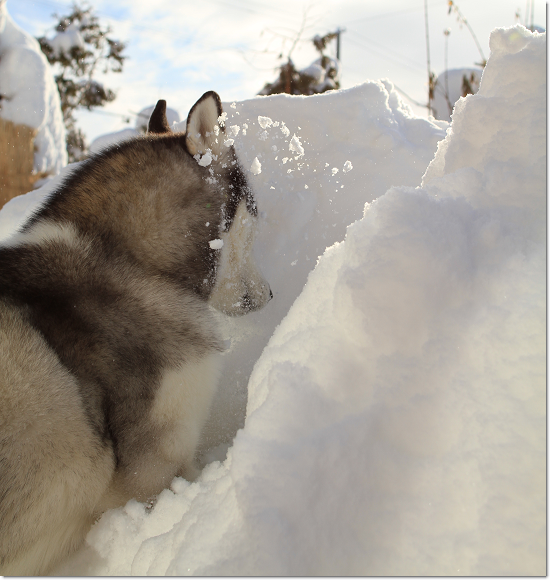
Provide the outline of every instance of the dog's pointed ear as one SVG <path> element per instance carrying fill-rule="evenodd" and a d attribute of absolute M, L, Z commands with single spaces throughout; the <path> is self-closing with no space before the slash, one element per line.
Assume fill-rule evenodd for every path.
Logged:
<path fill-rule="evenodd" d="M 191 109 L 187 118 L 186 133 L 186 143 L 189 153 L 194 156 L 198 153 L 202 154 L 206 153 L 207 148 L 211 150 L 213 154 L 218 155 L 222 150 L 223 137 L 220 133 L 225 131 L 223 120 L 218 124 L 219 117 L 223 114 L 221 100 L 218 94 L 212 90 L 204 94 L 195 104 Z"/>
<path fill-rule="evenodd" d="M 152 113 L 148 123 L 148 133 L 155 133 L 159 134 L 172 132 L 168 123 L 166 112 L 166 100 L 159 100 L 156 105 L 154 110 Z"/>

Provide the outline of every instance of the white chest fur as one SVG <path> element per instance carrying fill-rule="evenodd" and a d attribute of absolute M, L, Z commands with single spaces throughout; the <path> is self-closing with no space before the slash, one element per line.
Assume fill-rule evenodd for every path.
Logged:
<path fill-rule="evenodd" d="M 159 450 L 166 460 L 179 463 L 185 468 L 192 466 L 195 452 L 203 426 L 208 416 L 212 400 L 218 385 L 221 372 L 221 354 L 213 353 L 198 360 L 186 362 L 182 366 L 165 372 L 151 411 L 151 419 L 162 434 Z"/>

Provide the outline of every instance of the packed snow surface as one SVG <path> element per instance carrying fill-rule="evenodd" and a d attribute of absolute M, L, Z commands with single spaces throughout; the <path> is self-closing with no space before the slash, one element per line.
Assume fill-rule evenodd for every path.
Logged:
<path fill-rule="evenodd" d="M 275 296 L 265 309 L 238 320 L 220 317 L 228 347 L 223 379 L 203 443 L 202 461 L 208 463 L 195 484 L 177 477 L 151 510 L 135 501 L 105 514 L 88 534 L 87 545 L 57 571 L 61 574 L 148 575 L 544 575 L 546 570 L 545 489 L 546 400 L 545 393 L 546 191 L 545 35 L 533 34 L 519 26 L 492 32 L 491 53 L 478 94 L 459 100 L 450 124 L 415 118 L 387 81 L 369 82 L 348 90 L 310 97 L 274 96 L 225 105 L 227 125 L 245 169 L 261 163 L 261 173 L 248 175 L 257 195 L 261 224 L 254 251 Z M 9 202 L 0 213 L 0 234 L 8 235 L 40 199 L 38 193 Z"/>
<path fill-rule="evenodd" d="M 59 95 L 50 66 L 37 41 L 14 23 L 7 11 L 5 0 L 0 0 L 0 117 L 16 124 L 24 124 L 37 131 L 35 139 L 34 171 L 40 173 L 57 174 L 67 163 L 67 155 L 65 143 L 65 130 L 61 111 Z"/>

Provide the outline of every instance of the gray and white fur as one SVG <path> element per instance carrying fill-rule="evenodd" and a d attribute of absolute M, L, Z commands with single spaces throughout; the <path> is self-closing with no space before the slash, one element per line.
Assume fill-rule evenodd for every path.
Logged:
<path fill-rule="evenodd" d="M 99 514 L 132 498 L 142 501 L 157 495 L 177 474 L 192 480 L 197 474 L 193 456 L 219 379 L 221 342 L 210 305 L 230 315 L 240 315 L 264 307 L 272 293 L 253 261 L 252 245 L 257 219 L 256 202 L 232 146 L 225 146 L 221 103 L 217 94 L 209 91 L 190 109 L 186 133 L 172 133 L 165 118 L 166 101 L 159 101 L 150 119 L 148 135 L 110 147 L 80 164 L 13 237 L 0 245 L 0 575 L 44 575 L 80 545 Z"/>

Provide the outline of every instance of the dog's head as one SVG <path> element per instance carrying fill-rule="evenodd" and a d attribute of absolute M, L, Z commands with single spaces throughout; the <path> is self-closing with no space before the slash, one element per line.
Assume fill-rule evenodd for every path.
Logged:
<path fill-rule="evenodd" d="M 233 145 L 225 138 L 225 125 L 221 101 L 217 93 L 210 91 L 203 95 L 191 109 L 187 119 L 185 143 L 188 152 L 204 170 L 204 178 L 220 189 L 221 222 L 218 240 L 208 240 L 210 253 L 215 252 L 215 263 L 209 302 L 215 308 L 230 316 L 239 316 L 262 308 L 272 297 L 270 287 L 256 266 L 253 255 L 253 243 L 257 227 L 258 217 L 256 203 L 244 171 L 238 161 Z M 150 118 L 147 132 L 160 134 L 171 132 L 166 116 L 166 101 L 159 100 Z"/>

